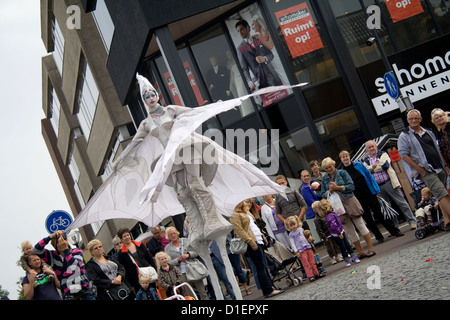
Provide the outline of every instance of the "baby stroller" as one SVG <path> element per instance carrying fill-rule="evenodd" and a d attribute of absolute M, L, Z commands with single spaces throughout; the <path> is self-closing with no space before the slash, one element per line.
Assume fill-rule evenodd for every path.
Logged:
<path fill-rule="evenodd" d="M 432 222 L 431 224 L 427 224 L 422 227 L 419 226 L 419 222 L 417 220 L 416 225 L 415 237 L 419 240 L 420 240 L 424 239 L 427 235 L 431 235 L 435 233 L 436 231 L 441 230 L 445 230 L 443 218 L 439 209 L 437 210 L 432 210 Z"/>
<path fill-rule="evenodd" d="M 185 282 L 173 287 L 173 292 L 175 293 L 171 296 L 165 299 L 166 300 L 198 300 L 198 298 L 194 290 L 188 283 Z"/>
<path fill-rule="evenodd" d="M 428 235 L 433 235 L 436 231 L 441 230 L 445 230 L 443 218 L 439 209 L 437 210 L 432 209 L 432 223 L 421 226 L 417 218 L 416 224 L 416 228 L 415 235 L 416 239 L 420 240 L 424 239 Z M 409 195 L 414 199 L 416 210 L 421 200 L 420 190 L 426 186 L 423 184 L 419 185 L 414 182 L 413 185 L 414 191 Z"/>
<path fill-rule="evenodd" d="M 272 282 L 279 281 L 286 277 L 286 286 L 300 286 L 303 282 L 302 278 L 295 275 L 294 272 L 302 269 L 301 264 L 297 257 L 293 254 L 284 246 L 278 241 L 269 236 L 265 235 L 269 243 L 268 247 L 265 250 L 265 255 L 268 262 L 270 266 L 270 263 L 273 267 L 273 270 L 267 271 L 271 277 Z"/>

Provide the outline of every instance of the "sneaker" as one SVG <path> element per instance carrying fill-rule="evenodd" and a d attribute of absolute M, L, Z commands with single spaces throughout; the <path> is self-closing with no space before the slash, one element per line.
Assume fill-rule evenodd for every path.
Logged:
<path fill-rule="evenodd" d="M 337 264 L 337 262 L 334 258 L 330 258 L 332 259 L 330 260 L 332 265 Z"/>
<path fill-rule="evenodd" d="M 337 262 L 341 262 L 344 261 L 342 257 L 342 255 L 338 255 L 336 259 Z"/>
<path fill-rule="evenodd" d="M 349 258 L 345 258 L 347 259 L 344 259 L 346 264 L 346 267 L 350 267 L 351 265 L 350 259 Z"/>
<path fill-rule="evenodd" d="M 325 268 L 321 267 L 318 268 L 319 274 L 323 274 L 327 273 L 327 270 Z"/>
<path fill-rule="evenodd" d="M 314 276 L 310 278 L 309 277 L 309 282 L 311 282 L 315 281 L 315 277 Z"/>
<path fill-rule="evenodd" d="M 358 257 L 354 257 L 353 260 L 354 263 L 356 264 L 360 263 L 360 259 Z"/>

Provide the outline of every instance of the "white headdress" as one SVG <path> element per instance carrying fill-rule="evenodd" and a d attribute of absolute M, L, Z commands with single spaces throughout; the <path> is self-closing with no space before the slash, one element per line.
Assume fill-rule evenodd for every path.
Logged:
<path fill-rule="evenodd" d="M 141 98 L 145 106 L 145 100 L 143 96 L 145 92 L 149 92 L 154 91 L 159 99 L 159 96 L 157 91 L 156 90 L 148 80 L 148 79 L 141 75 L 137 73 L 136 74 L 136 78 L 138 81 L 140 89 L 140 94 Z"/>

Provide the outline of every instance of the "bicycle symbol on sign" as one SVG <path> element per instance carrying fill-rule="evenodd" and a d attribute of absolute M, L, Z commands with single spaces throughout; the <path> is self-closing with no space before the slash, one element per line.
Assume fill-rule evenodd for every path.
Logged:
<path fill-rule="evenodd" d="M 70 224 L 71 223 L 69 219 L 63 219 L 61 215 L 60 217 L 56 218 L 53 218 L 53 222 L 50 226 L 49 228 L 51 232 L 56 232 L 58 229 L 59 231 L 59 226 L 62 226 L 64 229 L 67 228 Z"/>

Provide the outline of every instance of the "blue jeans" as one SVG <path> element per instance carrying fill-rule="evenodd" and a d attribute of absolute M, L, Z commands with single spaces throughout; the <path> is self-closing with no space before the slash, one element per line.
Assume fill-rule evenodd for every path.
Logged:
<path fill-rule="evenodd" d="M 211 259 L 215 269 L 218 277 L 224 284 L 226 289 L 230 296 L 232 300 L 236 300 L 236 296 L 235 295 L 231 284 L 227 276 L 225 266 L 215 255 L 211 255 Z"/>
<path fill-rule="evenodd" d="M 272 281 L 268 275 L 264 261 L 265 258 L 262 246 L 258 244 L 258 250 L 254 251 L 249 245 L 248 247 L 245 256 L 251 260 L 254 264 L 257 270 L 257 277 L 259 281 L 263 295 L 268 295 L 273 292 Z"/>
<path fill-rule="evenodd" d="M 228 254 L 229 259 L 233 269 L 234 274 L 238 277 L 239 283 L 246 283 L 247 281 L 246 272 L 242 269 L 240 259 L 240 255 L 236 254 Z"/>
<path fill-rule="evenodd" d="M 341 239 L 338 237 L 332 236 L 333 240 L 336 241 L 336 242 L 340 248 L 342 255 L 344 259 L 347 258 L 348 255 L 352 256 L 354 253 L 352 246 L 349 242 L 346 236 L 345 231 L 343 234 L 344 238 L 342 239 Z"/>

